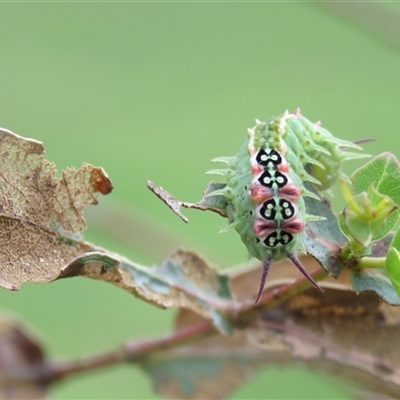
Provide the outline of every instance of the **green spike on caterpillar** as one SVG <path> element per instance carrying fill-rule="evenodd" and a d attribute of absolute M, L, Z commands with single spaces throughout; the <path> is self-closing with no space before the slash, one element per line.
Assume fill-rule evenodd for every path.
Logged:
<path fill-rule="evenodd" d="M 296 254 L 305 251 L 303 241 L 304 230 L 307 223 L 324 218 L 307 213 L 304 200 L 305 196 L 319 198 L 304 187 L 304 182 L 310 182 L 319 190 L 328 190 L 339 177 L 347 178 L 340 168 L 343 161 L 358 158 L 368 157 L 368 155 L 344 151 L 349 149 L 363 150 L 356 143 L 336 138 L 319 123 L 313 123 L 301 115 L 300 108 L 293 113 L 286 112 L 265 122 L 256 120 L 256 125 L 248 130 L 248 138 L 234 157 L 218 157 L 214 161 L 226 163 L 224 170 L 214 170 L 209 172 L 223 175 L 227 182 L 226 186 L 217 193 L 211 192 L 207 195 L 223 195 L 227 203 L 226 210 L 230 224 L 221 231 L 236 229 L 250 254 L 263 262 L 263 272 L 256 302 L 260 299 L 271 263 L 287 257 L 311 283 L 317 289 L 322 290 L 303 267 Z"/>

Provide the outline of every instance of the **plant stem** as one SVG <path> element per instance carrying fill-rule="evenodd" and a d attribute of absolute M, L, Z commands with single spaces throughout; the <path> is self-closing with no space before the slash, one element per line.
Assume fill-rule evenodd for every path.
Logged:
<path fill-rule="evenodd" d="M 211 321 L 205 321 L 198 324 L 185 328 L 179 330 L 171 334 L 166 335 L 156 339 L 132 341 L 114 350 L 101 354 L 93 356 L 89 356 L 84 359 L 60 362 L 54 362 L 48 366 L 45 381 L 51 383 L 58 381 L 75 374 L 86 372 L 121 363 L 128 362 L 136 363 L 142 361 L 156 352 L 173 348 L 204 337 L 216 332 L 214 327 Z"/>
<path fill-rule="evenodd" d="M 383 269 L 385 268 L 386 258 L 384 257 L 364 257 L 359 260 L 357 267 L 359 269 L 369 269 L 367 268 Z"/>
<path fill-rule="evenodd" d="M 217 333 L 212 321 L 205 321 L 200 323 L 187 327 L 181 329 L 175 332 L 155 339 L 131 341 L 116 349 L 98 355 L 88 356 L 80 360 L 75 360 L 50 363 L 46 369 L 45 377 L 43 380 L 47 383 L 52 383 L 66 378 L 72 375 L 91 371 L 109 366 L 127 362 L 132 363 L 140 363 L 153 354 L 157 352 L 174 348 L 203 338 L 210 335 Z M 310 287 L 309 283 L 304 277 L 300 277 L 299 279 L 268 292 L 261 296 L 259 303 L 256 304 L 252 301 L 247 301 L 242 303 L 236 302 L 225 304 L 224 311 L 228 313 L 234 321 L 236 326 L 243 326 L 247 324 L 264 309 L 273 307 L 294 295 Z M 327 273 L 323 269 L 319 269 L 310 274 L 317 281 L 326 277 Z"/>
<path fill-rule="evenodd" d="M 63 379 L 71 375 L 98 369 L 123 362 L 124 358 L 121 349 L 117 349 L 105 353 L 87 357 L 80 360 L 62 361 L 52 362 L 48 367 L 46 377 L 46 383 L 52 383 Z"/>

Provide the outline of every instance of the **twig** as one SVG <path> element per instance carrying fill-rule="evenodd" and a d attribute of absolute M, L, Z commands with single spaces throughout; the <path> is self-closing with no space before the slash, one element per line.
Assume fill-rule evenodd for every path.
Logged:
<path fill-rule="evenodd" d="M 87 372 L 109 366 L 126 362 L 140 362 L 154 353 L 163 350 L 171 349 L 196 340 L 214 333 L 215 329 L 211 321 L 204 321 L 204 322 L 185 328 L 179 330 L 173 333 L 156 339 L 133 341 L 127 343 L 121 347 L 99 355 L 89 356 L 81 360 L 77 360 L 58 362 L 54 362 L 49 364 L 45 378 L 46 383 L 53 383 L 75 374 Z"/>

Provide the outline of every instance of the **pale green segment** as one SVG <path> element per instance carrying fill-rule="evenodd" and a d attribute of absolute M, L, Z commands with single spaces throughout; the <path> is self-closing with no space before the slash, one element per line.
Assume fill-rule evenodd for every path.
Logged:
<path fill-rule="evenodd" d="M 255 205 L 249 194 L 249 186 L 252 179 L 252 174 L 250 162 L 250 156 L 248 150 L 248 140 L 242 146 L 239 152 L 231 162 L 230 167 L 235 173 L 226 177 L 227 181 L 227 185 L 224 189 L 225 195 L 228 205 L 226 209 L 230 224 L 235 224 L 235 229 L 240 235 L 242 240 L 248 249 L 250 254 L 257 257 L 253 248 L 252 244 L 256 244 L 253 228 L 255 217 Z"/>
<path fill-rule="evenodd" d="M 344 148 L 352 148 L 358 150 L 362 150 L 362 148 L 354 143 L 334 137 L 331 133 L 324 128 L 313 123 L 304 117 L 300 115 L 287 118 L 287 129 L 284 137 L 288 144 L 295 154 L 302 161 L 303 167 L 307 166 L 307 170 L 319 183 L 313 182 L 317 186 L 319 190 L 325 190 L 330 188 L 340 176 L 344 176 L 341 167 L 342 162 L 350 159 L 370 157 L 368 155 L 343 151 Z M 315 165 L 307 160 L 307 157 L 311 158 L 323 165 Z"/>

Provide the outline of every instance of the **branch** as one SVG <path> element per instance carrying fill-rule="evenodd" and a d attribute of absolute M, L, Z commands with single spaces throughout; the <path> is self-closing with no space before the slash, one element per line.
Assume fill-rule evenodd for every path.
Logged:
<path fill-rule="evenodd" d="M 212 320 L 206 320 L 194 325 L 180 329 L 173 333 L 149 340 L 142 340 L 130 341 L 119 347 L 101 354 L 87 356 L 79 360 L 42 362 L 29 370 L 29 375 L 25 369 L 14 370 L 2 379 L 3 383 L 19 386 L 22 381 L 25 385 L 30 383 L 34 385 L 38 383 L 46 385 L 60 381 L 70 376 L 87 372 L 114 365 L 125 363 L 140 363 L 157 353 L 161 351 L 170 350 L 204 338 L 213 334 L 219 333 L 215 327 Z M 275 306 L 309 287 L 309 283 L 303 276 L 291 283 L 281 286 L 266 293 L 261 298 L 257 305 L 253 301 L 237 302 L 221 302 L 219 311 L 225 314 L 232 322 L 234 326 L 242 328 L 251 324 L 261 311 Z M 319 269 L 311 274 L 317 281 L 327 276 L 325 271 Z M 214 304 L 218 307 L 218 303 Z"/>
<path fill-rule="evenodd" d="M 47 384 L 59 381 L 69 376 L 98 369 L 109 366 L 122 363 L 140 363 L 155 353 L 172 349 L 217 333 L 212 321 L 205 321 L 195 325 L 181 329 L 173 333 L 155 339 L 147 340 L 130 341 L 121 347 L 102 354 L 87 357 L 81 360 L 76 360 L 60 362 L 54 362 L 49 365 L 46 377 Z M 283 285 L 264 294 L 257 305 L 253 301 L 237 302 L 228 302 L 221 306 L 221 311 L 227 313 L 237 327 L 242 327 L 250 324 L 253 319 L 263 310 L 274 307 L 294 295 L 309 288 L 311 284 L 303 277 L 300 278 L 290 283 Z M 323 269 L 319 269 L 310 274 L 316 280 L 320 280 L 326 277 L 327 273 Z"/>
<path fill-rule="evenodd" d="M 49 364 L 46 376 L 46 382 L 51 383 L 59 381 L 69 376 L 98 369 L 109 366 L 122 363 L 139 363 L 158 351 L 171 349 L 188 343 L 205 337 L 216 332 L 216 331 L 211 321 L 206 321 L 201 323 L 185 328 L 159 338 L 148 340 L 130 341 L 121 347 L 102 354 L 87 357 L 81 360 L 76 360 L 60 362 L 54 362 Z"/>

